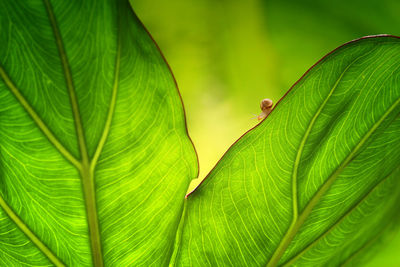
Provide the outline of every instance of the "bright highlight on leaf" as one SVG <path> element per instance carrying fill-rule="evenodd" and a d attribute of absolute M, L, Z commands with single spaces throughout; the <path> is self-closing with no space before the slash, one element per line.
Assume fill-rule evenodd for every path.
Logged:
<path fill-rule="evenodd" d="M 400 172 L 400 39 L 392 36 L 368 37 L 347 43 L 326 56 L 305 74 L 272 110 L 272 101 L 265 99 L 261 104 L 263 121 L 237 141 L 222 158 L 200 186 L 189 182 L 197 176 L 197 158 L 187 132 L 181 100 L 171 73 L 158 49 L 125 0 L 79 1 L 53 1 L 49 0 L 17 1 L 5 0 L 0 5 L 0 266 L 338 266 L 355 260 L 396 221 L 400 196 L 399 176 Z M 190 186 L 186 200 L 185 193 Z"/>

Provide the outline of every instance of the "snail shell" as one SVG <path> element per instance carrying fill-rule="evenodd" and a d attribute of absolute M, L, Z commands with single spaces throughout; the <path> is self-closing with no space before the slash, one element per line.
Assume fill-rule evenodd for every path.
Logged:
<path fill-rule="evenodd" d="M 273 101 L 269 99 L 263 99 L 260 104 L 260 107 L 262 111 L 262 113 L 260 113 L 258 117 L 257 117 L 259 121 L 264 119 L 264 118 L 268 116 L 268 114 L 272 111 Z"/>

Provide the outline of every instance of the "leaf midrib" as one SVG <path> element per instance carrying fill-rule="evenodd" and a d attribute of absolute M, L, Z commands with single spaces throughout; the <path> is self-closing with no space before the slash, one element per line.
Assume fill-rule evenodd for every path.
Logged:
<path fill-rule="evenodd" d="M 309 123 L 300 143 L 296 156 L 293 169 L 291 182 L 292 186 L 292 207 L 293 211 L 292 220 L 290 225 L 288 229 L 275 251 L 268 263 L 267 266 L 268 267 L 277 265 L 280 259 L 291 240 L 291 239 L 287 242 L 290 233 L 294 230 L 295 226 L 298 221 L 298 207 L 297 186 L 297 182 L 298 170 L 300 163 L 301 157 L 307 140 L 315 123 L 322 111 L 325 106 L 333 94 L 344 75 L 351 66 L 360 58 L 365 55 L 361 55 L 355 59 L 347 66 L 336 80 L 334 84 L 325 99 L 319 107 Z"/>
<path fill-rule="evenodd" d="M 76 129 L 82 164 L 88 164 L 89 160 L 84 132 L 80 114 L 79 106 L 76 94 L 70 67 L 58 25 L 55 17 L 54 12 L 49 0 L 43 0 L 50 22 L 56 42 L 59 53 L 68 91 L 69 95 Z"/>
<path fill-rule="evenodd" d="M 314 125 L 319 116 L 329 100 L 333 94 L 338 85 L 347 71 L 361 56 L 351 62 L 343 71 L 339 77 L 334 84 L 332 88 L 327 96 L 314 115 L 308 126 L 304 135 L 300 143 L 299 148 L 297 152 L 294 164 L 292 175 L 292 188 L 293 210 L 293 221 L 297 220 L 298 216 L 298 209 L 297 186 L 297 182 L 298 170 L 303 152 L 306 143 Z"/>
<path fill-rule="evenodd" d="M 297 180 L 292 179 L 292 196 L 296 197 L 293 201 L 294 208 L 293 219 L 289 227 L 281 241 L 268 262 L 266 267 L 272 267 L 277 265 L 283 254 L 314 207 L 323 195 L 330 187 L 340 173 L 353 158 L 357 152 L 373 132 L 383 121 L 390 113 L 399 103 L 400 99 L 398 99 L 387 111 L 380 120 L 379 119 L 360 141 L 351 153 L 345 159 L 341 165 L 340 164 L 334 173 L 330 176 L 314 195 L 305 207 L 299 217 L 297 214 L 298 206 L 297 202 Z M 302 140 L 298 151 L 302 152 L 306 141 L 317 118 L 336 88 L 338 83 L 351 65 L 367 54 L 363 54 L 355 59 L 345 68 L 333 87 L 327 97 L 321 105 L 308 126 L 305 134 Z M 302 154 L 297 153 L 294 168 L 297 172 L 291 177 L 297 179 L 298 163 L 296 164 L 297 160 L 300 160 Z"/>
<path fill-rule="evenodd" d="M 80 160 L 73 156 L 62 144 L 43 121 L 12 81 L 0 64 L 0 76 L 18 101 L 50 142 L 79 172 L 81 176 L 86 207 L 93 261 L 94 266 L 103 267 L 103 261 L 96 203 L 94 179 L 94 174 L 95 168 L 110 131 L 113 115 L 115 110 L 117 94 L 119 83 L 121 48 L 121 44 L 120 23 L 118 13 L 117 42 L 117 50 L 115 62 L 114 79 L 110 103 L 104 128 L 92 159 L 91 161 L 88 155 L 87 147 L 76 94 L 70 67 L 61 36 L 52 7 L 49 0 L 43 0 L 50 22 L 56 42 L 70 99 L 77 135 L 81 158 Z M 20 229 L 38 248 L 51 262 L 57 266 L 65 266 L 57 256 L 38 238 L 4 200 L 0 195 L 0 205 L 10 218 Z"/>
<path fill-rule="evenodd" d="M 79 171 L 82 180 L 83 192 L 85 202 L 87 219 L 88 224 L 92 256 L 94 266 L 102 267 L 103 265 L 102 249 L 101 245 L 99 224 L 96 203 L 96 195 L 94 181 L 94 177 L 90 163 L 85 136 L 81 119 L 79 106 L 74 85 L 71 71 L 61 34 L 55 17 L 54 12 L 49 0 L 43 0 L 50 22 L 56 42 L 67 87 L 74 120 L 75 124 L 75 128 L 78 140 L 79 148 L 81 159 L 81 167 Z"/>
<path fill-rule="evenodd" d="M 382 123 L 400 103 L 400 98 L 396 100 L 384 114 L 371 128 L 364 136 L 352 151 L 331 175 L 321 187 L 314 195 L 305 207 L 303 211 L 296 222 L 290 230 L 285 236 L 286 238 L 281 240 L 285 241 L 281 243 L 284 243 L 283 251 L 286 249 L 305 221 L 312 210 L 322 197 L 325 193 L 331 186 L 336 179 L 348 164 L 350 163 L 361 148 L 367 141 L 369 138 Z M 271 261 L 269 262 L 267 266 L 276 266 L 282 255 L 280 255 L 276 262 L 270 265 Z"/>

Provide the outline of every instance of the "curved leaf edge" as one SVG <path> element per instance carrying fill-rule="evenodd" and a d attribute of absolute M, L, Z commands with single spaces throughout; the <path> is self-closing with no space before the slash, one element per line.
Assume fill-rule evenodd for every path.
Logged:
<path fill-rule="evenodd" d="M 131 7 L 133 13 L 140 25 L 145 31 L 150 38 L 153 43 L 158 51 L 170 74 L 174 82 L 176 90 L 178 94 L 183 112 L 186 134 L 192 146 L 197 161 L 196 172 L 195 177 L 192 178 L 192 181 L 197 179 L 199 175 L 199 170 L 200 166 L 198 154 L 196 148 L 192 139 L 188 131 L 187 118 L 186 112 L 182 96 L 180 92 L 178 84 L 171 67 L 165 57 L 158 44 L 153 37 L 134 10 L 131 0 L 128 1 Z M 187 198 L 187 194 L 183 199 L 183 203 L 182 207 L 181 216 L 179 220 L 178 226 L 175 232 L 175 236 L 173 244 L 174 244 L 169 258 L 170 260 L 168 264 L 169 266 L 173 266 L 173 262 L 174 263 L 178 253 L 181 241 L 182 231 L 185 219 L 186 214 Z M 190 183 L 187 187 L 190 188 Z"/>
<path fill-rule="evenodd" d="M 133 13 L 136 17 L 140 25 L 145 31 L 150 38 L 153 43 L 158 51 L 168 69 L 169 73 L 170 73 L 175 85 L 176 90 L 178 94 L 182 107 L 184 119 L 185 124 L 186 134 L 189 139 L 191 143 L 196 156 L 197 165 L 196 168 L 196 177 L 193 177 L 193 180 L 197 178 L 199 174 L 199 159 L 197 151 L 193 141 L 189 133 L 188 128 L 187 121 L 187 117 L 185 108 L 182 96 L 180 92 L 178 84 L 174 75 L 171 67 L 165 57 L 159 46 L 149 31 L 143 23 L 139 17 L 133 9 L 132 0 L 128 0 L 129 4 L 130 2 L 131 9 Z"/>
<path fill-rule="evenodd" d="M 214 166 L 202 180 L 195 186 L 187 192 L 185 198 L 189 198 L 203 183 L 210 175 L 218 165 L 223 158 L 229 153 L 233 146 L 241 140 L 246 135 L 254 130 L 262 124 L 275 109 L 279 104 L 292 90 L 297 84 L 301 82 L 306 75 L 323 61 L 328 57 L 336 52 L 350 44 L 353 44 L 362 41 L 366 39 L 387 38 L 393 38 L 400 39 L 400 36 L 393 35 L 389 34 L 379 34 L 375 35 L 370 35 L 361 37 L 347 42 L 337 47 L 325 55 L 321 58 L 315 63 L 297 80 L 279 100 L 275 105 L 270 113 L 259 123 L 252 128 L 248 130 L 244 133 L 227 149 L 219 160 L 218 160 Z"/>
<path fill-rule="evenodd" d="M 330 56 L 335 53 L 348 46 L 362 41 L 368 39 L 379 39 L 383 40 L 387 38 L 400 39 L 400 37 L 398 36 L 387 34 L 381 34 L 375 35 L 366 36 L 352 40 L 341 45 L 336 48 L 328 53 L 319 60 L 308 69 L 290 88 L 277 103 L 276 106 L 290 93 L 293 88 L 297 85 L 317 66 Z M 186 195 L 186 199 L 201 186 L 204 181 L 211 175 L 220 163 L 227 155 L 234 146 L 237 143 L 245 136 L 252 131 L 256 129 L 262 122 L 247 131 L 239 138 L 234 142 L 217 162 L 208 174 L 200 181 L 197 179 L 196 183 L 193 182 Z M 279 245 L 280 249 L 276 249 L 279 251 L 275 251 L 273 257 L 274 259 L 271 263 L 271 259 L 267 265 L 270 266 L 276 266 L 277 262 L 281 257 L 282 248 L 286 247 L 286 242 L 282 242 L 284 243 Z M 383 117 L 386 117 L 400 101 L 400 99 L 398 99 L 385 114 Z M 290 234 L 291 231 L 288 230 L 286 234 L 284 239 L 286 239 L 286 235 Z M 310 205 L 310 212 L 314 205 Z M 367 134 L 367 138 L 371 133 Z M 354 259 L 359 257 L 351 257 Z M 175 262 L 173 258 L 171 262 Z M 379 125 L 381 121 L 380 119 L 378 125 Z M 336 177 L 336 175 L 333 176 Z"/>
<path fill-rule="evenodd" d="M 41 252 L 56 266 L 65 266 L 63 262 L 39 239 L 19 217 L 0 195 L 0 206 L 10 218 L 28 238 L 32 243 L 36 245 Z M 187 116 L 182 97 L 175 77 L 170 66 L 160 48 L 148 30 L 144 25 L 135 12 L 129 0 L 123 0 L 129 3 L 133 15 L 139 24 L 144 30 L 153 43 L 167 68 L 174 82 L 175 87 L 179 97 L 183 113 L 183 118 L 186 135 L 190 142 L 197 161 L 195 176 L 193 179 L 197 178 L 199 174 L 199 161 L 197 152 L 192 139 L 190 136 L 187 125 Z M 64 157 L 74 166 L 79 170 L 82 167 L 76 158 L 69 153 L 58 140 L 54 137 L 52 133 L 31 108 L 28 103 L 28 108 L 24 107 L 39 127 Z M 51 3 L 47 0 L 43 0 L 46 10 L 53 28 L 53 32 L 56 36 L 59 34 L 58 29 L 54 29 L 57 24 L 53 13 Z M 8 86 L 12 89 L 16 87 L 0 65 L 0 76 Z M 179 231 L 184 221 L 180 218 L 174 242 L 174 248 L 180 244 L 179 240 L 177 243 L 177 238 L 180 239 Z M 26 102 L 23 96 L 19 92 L 16 88 L 13 92 L 17 99 L 22 100 L 22 103 Z M 183 198 L 184 200 L 181 214 L 183 219 L 185 214 L 186 206 L 186 199 Z M 63 55 L 64 49 L 62 45 L 58 44 L 59 53 Z M 99 266 L 103 266 L 103 262 L 97 262 Z M 170 253 L 173 254 L 175 249 Z M 96 160 L 97 161 L 98 156 L 97 154 Z M 103 139 L 104 135 L 100 138 Z M 98 151 L 96 150 L 95 156 Z M 41 127 L 43 123 L 44 127 Z"/>

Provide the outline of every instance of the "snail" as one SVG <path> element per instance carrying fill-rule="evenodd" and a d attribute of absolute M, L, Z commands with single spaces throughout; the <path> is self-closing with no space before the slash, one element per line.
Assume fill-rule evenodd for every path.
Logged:
<path fill-rule="evenodd" d="M 260 104 L 260 107 L 262 111 L 257 117 L 258 120 L 260 121 L 267 117 L 270 112 L 272 111 L 273 101 L 269 99 L 263 99 Z"/>

